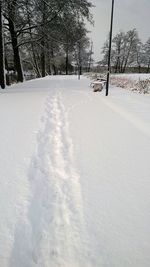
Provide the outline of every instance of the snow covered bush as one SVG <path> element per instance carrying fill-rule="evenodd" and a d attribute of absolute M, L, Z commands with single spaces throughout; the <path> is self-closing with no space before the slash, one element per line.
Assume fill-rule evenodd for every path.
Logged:
<path fill-rule="evenodd" d="M 145 94 L 150 92 L 150 79 L 145 79 L 147 80 L 139 80 L 139 82 L 137 84 L 138 90 L 140 93 L 144 93 Z"/>
<path fill-rule="evenodd" d="M 143 77 L 140 78 L 140 74 L 138 78 L 138 79 L 131 75 L 112 75 L 110 79 L 110 81 L 112 85 L 126 89 L 130 89 L 132 91 L 136 91 L 140 93 L 144 93 L 145 94 L 150 93 L 150 78 L 143 79 L 145 78 Z"/>

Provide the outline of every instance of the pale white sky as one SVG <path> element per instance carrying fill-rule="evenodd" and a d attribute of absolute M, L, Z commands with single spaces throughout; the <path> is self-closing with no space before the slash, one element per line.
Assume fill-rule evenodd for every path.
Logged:
<path fill-rule="evenodd" d="M 126 31 L 135 28 L 138 30 L 140 38 L 145 42 L 150 36 L 150 0 L 115 0 L 114 23 L 113 33 L 115 34 L 121 30 Z M 88 26 L 88 28 L 91 32 L 90 36 L 94 43 L 94 59 L 98 61 L 101 57 L 101 49 L 105 41 L 109 31 L 110 25 L 110 20 L 111 4 L 112 0 L 90 0 L 96 6 L 92 10 L 94 17 L 95 23 L 94 27 Z"/>

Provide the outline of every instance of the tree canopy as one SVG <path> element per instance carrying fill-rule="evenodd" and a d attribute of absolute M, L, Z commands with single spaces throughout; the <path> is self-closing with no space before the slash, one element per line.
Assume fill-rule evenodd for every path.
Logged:
<path fill-rule="evenodd" d="M 63 71 L 65 66 L 66 75 L 73 65 L 81 64 L 81 59 L 79 60 L 76 56 L 81 57 L 81 53 L 89 55 L 89 43 L 87 39 L 86 21 L 93 22 L 91 11 L 92 5 L 91 1 L 87 0 L 17 0 L 6 0 L 3 2 L 0 0 L 1 10 L 1 22 L 0 26 L 1 38 L 1 44 L 3 47 L 1 50 L 1 59 L 3 67 L 1 71 L 6 72 L 13 71 L 16 75 L 16 80 L 23 83 L 25 71 L 31 71 L 38 77 L 43 77 L 47 74 L 56 74 Z M 78 47 L 81 52 L 76 53 Z M 87 57 L 87 64 L 88 66 L 89 57 Z"/>

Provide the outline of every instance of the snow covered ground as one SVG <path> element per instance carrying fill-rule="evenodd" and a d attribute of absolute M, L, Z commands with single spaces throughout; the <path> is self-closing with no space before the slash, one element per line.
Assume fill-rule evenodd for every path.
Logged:
<path fill-rule="evenodd" d="M 149 267 L 150 258 L 150 152 L 150 95 L 140 95 L 117 88 L 110 88 L 110 96 L 105 98 L 104 93 L 93 93 L 89 85 L 90 81 L 84 77 L 79 82 L 75 76 L 61 77 L 48 77 L 16 85 L 0 92 L 0 119 L 1 123 L 0 140 L 0 245 L 0 266 L 5 267 L 96 267 L 104 266 L 111 267 Z"/>

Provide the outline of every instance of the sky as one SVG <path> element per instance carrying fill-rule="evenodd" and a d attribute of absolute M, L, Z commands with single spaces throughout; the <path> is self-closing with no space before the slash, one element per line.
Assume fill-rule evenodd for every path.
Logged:
<path fill-rule="evenodd" d="M 139 36 L 144 43 L 150 36 L 150 0 L 115 0 L 114 19 L 113 34 L 115 34 L 121 30 L 126 31 L 136 28 L 138 30 Z M 94 44 L 94 60 L 97 61 L 102 58 L 101 51 L 103 45 L 106 39 L 109 32 L 110 24 L 110 18 L 111 6 L 112 0 L 91 0 L 95 7 L 91 9 L 93 16 L 95 22 L 93 27 L 88 24 L 88 29 L 92 32 L 88 34 L 92 40 Z"/>

